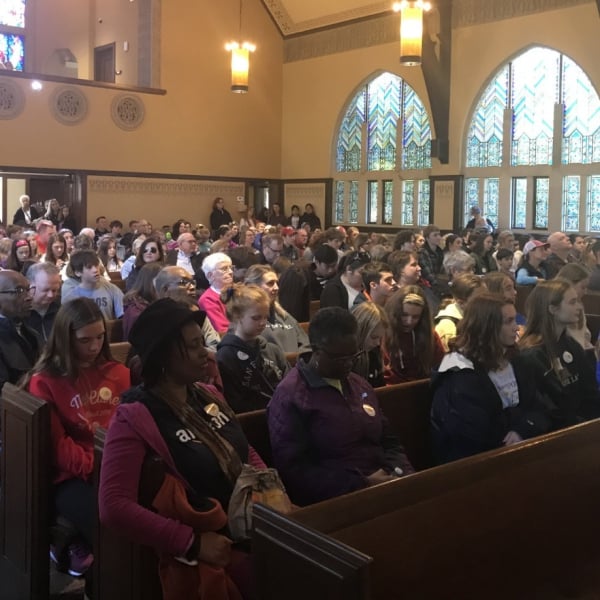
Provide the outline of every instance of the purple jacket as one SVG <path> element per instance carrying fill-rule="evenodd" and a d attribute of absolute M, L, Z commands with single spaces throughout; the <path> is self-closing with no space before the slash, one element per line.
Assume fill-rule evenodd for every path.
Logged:
<path fill-rule="evenodd" d="M 299 505 L 305 505 L 367 487 L 367 476 L 382 468 L 391 473 L 397 466 L 406 474 L 414 472 L 397 439 L 386 432 L 388 422 L 380 410 L 374 389 L 362 378 L 351 372 L 344 384 L 344 394 L 330 385 L 303 361 L 299 361 L 277 387 L 268 407 L 268 421 L 274 465 L 278 470 L 293 502 Z"/>

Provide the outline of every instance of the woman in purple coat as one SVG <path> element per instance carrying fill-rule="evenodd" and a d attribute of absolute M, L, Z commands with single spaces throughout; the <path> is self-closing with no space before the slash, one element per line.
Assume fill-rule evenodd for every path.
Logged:
<path fill-rule="evenodd" d="M 319 311 L 310 323 L 309 338 L 313 353 L 309 362 L 299 361 L 278 386 L 268 406 L 268 421 L 274 463 L 282 478 L 292 501 L 299 505 L 306 505 L 387 481 L 414 472 L 397 438 L 387 432 L 387 422 L 380 410 L 374 390 L 363 378 L 350 371 L 358 356 L 357 325 L 355 316 L 340 307 L 329 307 Z"/>

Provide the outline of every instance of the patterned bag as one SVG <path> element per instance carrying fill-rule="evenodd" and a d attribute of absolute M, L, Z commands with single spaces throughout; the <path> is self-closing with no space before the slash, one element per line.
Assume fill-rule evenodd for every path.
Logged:
<path fill-rule="evenodd" d="M 258 469 L 245 463 L 236 482 L 229 504 L 228 515 L 229 528 L 232 539 L 237 542 L 249 539 L 252 527 L 252 507 L 254 502 L 259 502 L 285 514 L 291 512 L 292 506 L 277 471 L 271 468 L 265 469 Z"/>

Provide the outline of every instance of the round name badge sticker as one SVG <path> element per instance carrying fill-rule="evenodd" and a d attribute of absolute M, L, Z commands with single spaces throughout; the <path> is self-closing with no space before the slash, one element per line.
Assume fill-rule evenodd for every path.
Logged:
<path fill-rule="evenodd" d="M 562 356 L 563 360 L 566 364 L 569 364 L 573 362 L 573 356 L 570 352 L 566 351 L 565 351 Z"/>
<path fill-rule="evenodd" d="M 376 413 L 375 409 L 370 405 L 365 403 L 365 404 L 362 405 L 362 407 L 366 414 L 371 417 L 374 417 Z"/>
<path fill-rule="evenodd" d="M 242 361 L 248 360 L 249 356 L 249 355 L 244 352 L 240 350 L 237 353 L 237 358 Z"/>

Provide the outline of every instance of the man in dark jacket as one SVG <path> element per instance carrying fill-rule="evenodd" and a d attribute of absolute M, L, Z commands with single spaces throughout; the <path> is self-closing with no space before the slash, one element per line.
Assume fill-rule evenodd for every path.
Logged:
<path fill-rule="evenodd" d="M 16 383 L 28 371 L 32 368 L 38 357 L 40 349 L 40 342 L 36 333 L 22 322 L 29 314 L 32 304 L 29 281 L 17 271 L 5 270 L 0 272 L 0 391 L 5 382 Z"/>
<path fill-rule="evenodd" d="M 62 282 L 59 269 L 50 262 L 33 264 L 27 271 L 27 278 L 34 289 L 32 295 L 32 305 L 30 313 L 24 322 L 31 328 L 36 331 L 43 343 L 47 342 L 49 336 L 53 326 L 56 315 L 60 307 L 60 294 Z"/>
<path fill-rule="evenodd" d="M 429 282 L 432 289 L 436 294 L 440 293 L 438 281 L 438 277 L 443 271 L 443 267 L 444 253 L 440 247 L 441 239 L 441 233 L 439 227 L 432 225 L 427 225 L 423 231 L 425 242 L 419 254 L 419 263 L 421 267 L 421 274 L 422 278 Z"/>

